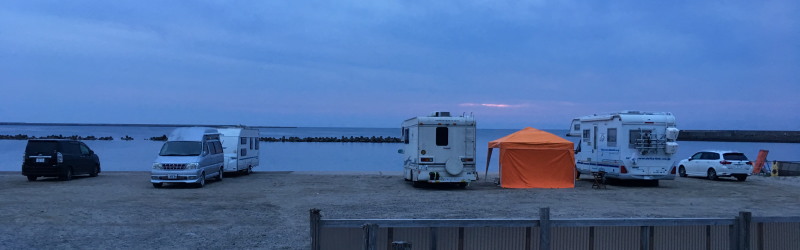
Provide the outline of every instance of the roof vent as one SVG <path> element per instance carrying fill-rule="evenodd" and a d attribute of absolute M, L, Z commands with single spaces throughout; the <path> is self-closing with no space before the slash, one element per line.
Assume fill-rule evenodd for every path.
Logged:
<path fill-rule="evenodd" d="M 431 117 L 451 117 L 450 112 L 433 112 L 431 115 Z"/>

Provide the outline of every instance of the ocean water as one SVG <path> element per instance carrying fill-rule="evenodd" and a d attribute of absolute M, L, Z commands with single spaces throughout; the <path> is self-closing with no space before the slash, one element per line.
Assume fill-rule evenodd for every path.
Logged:
<path fill-rule="evenodd" d="M 400 144 L 392 143 L 270 142 L 261 142 L 260 165 L 255 171 L 402 171 L 402 156 L 396 151 L 401 148 Z M 0 135 L 11 135 L 22 134 L 36 136 L 59 135 L 68 136 L 72 135 L 87 136 L 92 135 L 97 137 L 112 136 L 114 141 L 83 141 L 100 156 L 101 164 L 104 171 L 149 171 L 154 160 L 163 142 L 146 140 L 144 139 L 168 134 L 175 128 L 171 127 L 108 126 L 41 126 L 19 125 L 0 125 Z M 696 151 L 710 149 L 724 149 L 741 151 L 754 160 L 760 149 L 770 150 L 768 160 L 800 161 L 800 144 L 772 143 L 714 142 L 697 142 L 679 141 L 678 159 L 690 157 Z M 400 128 L 260 128 L 261 137 L 315 137 L 400 136 Z M 20 171 L 26 140 L 0 140 L 0 171 Z M 517 131 L 513 129 L 478 129 L 476 155 L 479 172 L 483 172 L 486 165 L 487 145 L 489 141 L 496 139 Z M 564 137 L 567 130 L 543 129 L 577 143 L 578 137 Z M 489 168 L 489 172 L 498 172 L 497 157 L 498 152 L 494 152 Z M 122 141 L 118 138 L 128 135 L 135 139 L 131 141 Z"/>

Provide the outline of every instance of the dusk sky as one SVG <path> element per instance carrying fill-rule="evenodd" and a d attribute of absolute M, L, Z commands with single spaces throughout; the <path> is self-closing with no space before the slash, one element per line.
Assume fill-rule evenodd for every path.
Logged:
<path fill-rule="evenodd" d="M 399 127 L 402 120 L 436 111 L 475 114 L 479 128 L 518 128 L 567 129 L 573 117 L 626 110 L 673 112 L 681 129 L 735 129 L 800 130 L 800 1 L 501 1 L 497 0 L 431 1 L 114 1 L 4 1 L 0 8 L 0 122 L 22 122 L 210 124 L 335 127 Z"/>

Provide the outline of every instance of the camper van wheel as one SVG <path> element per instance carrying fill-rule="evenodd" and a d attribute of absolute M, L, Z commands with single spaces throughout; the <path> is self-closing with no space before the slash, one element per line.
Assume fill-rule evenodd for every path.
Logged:
<path fill-rule="evenodd" d="M 710 180 L 717 180 L 718 178 L 718 177 L 715 170 L 712 168 L 710 168 L 707 173 L 707 178 Z"/>
<path fill-rule="evenodd" d="M 684 167 L 685 166 L 680 166 L 679 169 L 679 176 L 682 177 L 687 177 L 686 171 Z"/>
<path fill-rule="evenodd" d="M 199 180 L 196 185 L 197 185 L 198 188 L 201 188 L 205 186 L 205 177 L 206 177 L 204 172 L 203 172 L 198 176 Z"/>
<path fill-rule="evenodd" d="M 218 174 L 216 178 L 217 181 L 221 181 L 223 180 L 223 176 L 224 170 L 223 168 L 220 168 Z"/>
<path fill-rule="evenodd" d="M 252 166 L 248 166 L 248 167 L 245 172 L 245 175 L 250 175 L 252 172 Z"/>
<path fill-rule="evenodd" d="M 152 183 L 153 187 L 155 188 L 159 188 L 163 187 L 163 183 Z"/>

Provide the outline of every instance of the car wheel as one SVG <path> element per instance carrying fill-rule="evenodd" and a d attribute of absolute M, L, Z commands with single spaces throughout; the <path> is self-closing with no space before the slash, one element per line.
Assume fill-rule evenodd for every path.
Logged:
<path fill-rule="evenodd" d="M 198 188 L 201 188 L 205 186 L 205 174 L 206 173 L 202 172 L 201 173 L 198 177 L 199 179 L 196 185 L 197 185 Z"/>
<path fill-rule="evenodd" d="M 739 175 L 734 177 L 739 181 L 744 181 L 748 178 L 747 177 L 746 175 Z"/>
<path fill-rule="evenodd" d="M 679 169 L 679 176 L 682 177 L 687 177 L 686 171 L 684 167 L 685 166 L 680 166 Z"/>
<path fill-rule="evenodd" d="M 26 176 L 29 182 L 30 181 L 36 181 L 37 177 L 38 176 Z"/>
<path fill-rule="evenodd" d="M 90 174 L 89 176 L 92 177 L 97 177 L 99 172 L 100 172 L 99 167 L 100 169 L 99 165 L 96 165 L 93 170 Z"/>
<path fill-rule="evenodd" d="M 712 168 L 710 168 L 707 173 L 707 178 L 710 180 L 718 180 L 718 177 L 715 170 Z"/>
<path fill-rule="evenodd" d="M 217 181 L 221 181 L 223 180 L 223 176 L 224 170 L 225 169 L 221 168 L 219 169 L 219 173 L 217 177 L 216 178 Z"/>
<path fill-rule="evenodd" d="M 155 188 L 159 188 L 163 187 L 163 183 L 152 183 L 153 187 Z"/>
<path fill-rule="evenodd" d="M 72 179 L 73 173 L 72 168 L 67 168 L 66 171 L 60 178 L 63 181 L 70 181 Z"/>

